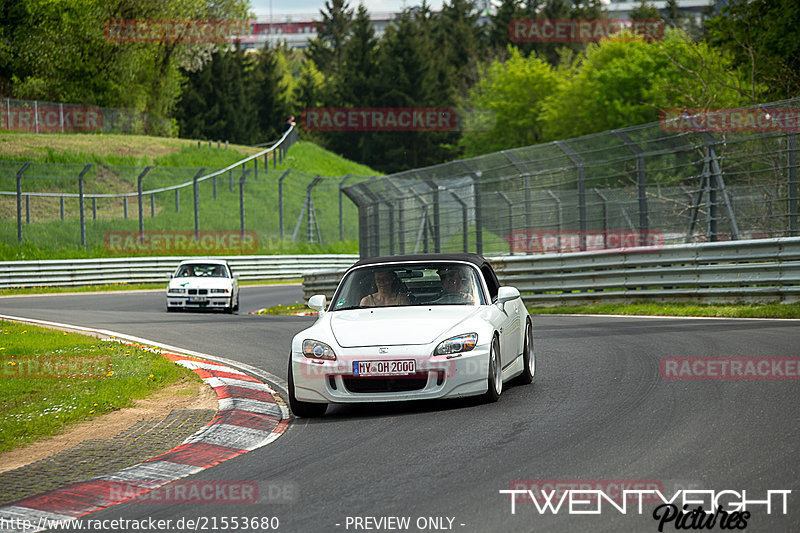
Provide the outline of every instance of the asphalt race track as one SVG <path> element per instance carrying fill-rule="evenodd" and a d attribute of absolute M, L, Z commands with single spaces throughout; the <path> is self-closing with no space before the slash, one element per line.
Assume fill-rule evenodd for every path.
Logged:
<path fill-rule="evenodd" d="M 579 481 L 601 487 L 616 487 L 618 483 L 657 483 L 667 498 L 680 489 L 747 492 L 748 500 L 765 500 L 768 490 L 791 490 L 785 515 L 778 496 L 769 515 L 764 504 L 751 506 L 746 531 L 800 531 L 800 380 L 664 380 L 659 369 L 660 358 L 674 356 L 800 357 L 800 321 L 773 321 L 537 316 L 534 325 L 537 378 L 532 386 L 508 386 L 498 404 L 487 405 L 475 400 L 334 407 L 320 420 L 295 419 L 285 434 L 271 444 L 193 476 L 192 480 L 253 481 L 276 490 L 254 505 L 125 503 L 91 515 L 90 519 L 202 519 L 198 525 L 168 531 L 223 530 L 222 517 L 278 517 L 278 531 L 562 531 L 658 531 L 658 521 L 651 517 L 655 504 L 645 504 L 642 514 L 630 504 L 625 515 L 607 503 L 597 515 L 571 515 L 565 505 L 556 513 L 539 513 L 528 497 L 517 502 L 512 515 L 510 496 L 499 492 L 524 479 L 539 487 L 556 480 Z M 254 316 L 248 311 L 302 298 L 300 286 L 244 286 L 239 314 L 165 313 L 163 292 L 90 294 L 0 298 L 0 313 L 113 330 L 246 363 L 285 379 L 290 338 L 314 320 L 310 318 Z M 408 527 L 385 521 L 388 517 L 409 517 Z M 663 531 L 677 531 L 673 521 Z"/>

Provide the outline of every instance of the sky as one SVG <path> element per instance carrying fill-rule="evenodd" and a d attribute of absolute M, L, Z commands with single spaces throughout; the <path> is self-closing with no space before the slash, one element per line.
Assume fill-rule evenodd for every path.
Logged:
<path fill-rule="evenodd" d="M 324 8 L 325 0 L 251 0 L 252 10 L 258 19 L 264 20 L 269 19 L 271 6 L 273 17 L 285 21 L 287 14 L 296 18 L 307 17 L 311 15 L 318 15 L 320 10 Z M 401 11 L 405 7 L 410 7 L 421 4 L 421 0 L 362 0 L 370 13 L 392 13 Z M 442 0 L 429 0 L 428 2 L 432 9 L 437 11 L 441 8 Z M 357 8 L 359 0 L 348 0 L 351 8 Z"/>

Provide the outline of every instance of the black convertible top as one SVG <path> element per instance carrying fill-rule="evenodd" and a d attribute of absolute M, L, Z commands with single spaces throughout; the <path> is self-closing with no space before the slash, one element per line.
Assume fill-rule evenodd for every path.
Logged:
<path fill-rule="evenodd" d="M 483 256 L 472 253 L 441 253 L 437 254 L 421 254 L 374 257 L 360 260 L 353 265 L 353 267 L 390 262 L 423 261 L 460 261 L 472 263 L 480 268 L 489 262 Z"/>

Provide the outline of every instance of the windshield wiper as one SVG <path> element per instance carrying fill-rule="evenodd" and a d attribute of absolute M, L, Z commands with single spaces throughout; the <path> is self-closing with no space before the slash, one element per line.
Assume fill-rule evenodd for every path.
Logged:
<path fill-rule="evenodd" d="M 336 308 L 332 310 L 334 311 L 340 311 L 358 309 L 366 309 L 370 307 L 368 306 L 354 305 L 345 307 L 340 308 Z"/>

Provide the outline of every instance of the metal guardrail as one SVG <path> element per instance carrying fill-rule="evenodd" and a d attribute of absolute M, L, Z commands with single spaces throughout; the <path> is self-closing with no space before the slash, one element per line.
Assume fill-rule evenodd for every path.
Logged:
<path fill-rule="evenodd" d="M 166 284 L 167 277 L 185 257 L 130 257 L 120 258 L 0 262 L 0 288 L 19 288 L 39 286 L 68 286 L 162 282 Z M 358 259 L 357 255 L 343 255 L 245 256 L 221 257 L 227 259 L 234 274 L 238 274 L 241 281 L 264 280 L 283 280 L 300 279 L 310 272 L 333 267 L 341 268 L 350 266 Z"/>
<path fill-rule="evenodd" d="M 743 301 L 800 301 L 800 237 L 665 246 L 661 248 L 637 248 L 613 251 L 488 257 L 496 271 L 501 284 L 518 287 L 527 305 L 580 304 L 601 301 L 606 302 L 640 300 Z M 319 293 L 331 296 L 345 270 L 327 270 L 306 275 L 303 284 L 305 297 Z"/>

